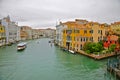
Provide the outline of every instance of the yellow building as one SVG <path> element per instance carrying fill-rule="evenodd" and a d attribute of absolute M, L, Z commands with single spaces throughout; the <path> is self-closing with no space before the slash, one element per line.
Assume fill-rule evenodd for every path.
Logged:
<path fill-rule="evenodd" d="M 28 26 L 22 26 L 20 32 L 21 40 L 33 39 L 32 38 L 32 28 Z"/>
<path fill-rule="evenodd" d="M 104 39 L 106 36 L 105 32 L 106 32 L 105 24 L 101 24 L 96 22 L 92 22 L 88 23 L 92 30 L 92 31 L 91 35 L 92 33 L 93 42 L 97 42 L 96 43 L 102 40 L 104 40 Z"/>
<path fill-rule="evenodd" d="M 116 34 L 119 34 L 120 36 L 120 22 L 115 22 L 110 25 L 111 29 L 112 32 Z"/>
<path fill-rule="evenodd" d="M 28 34 L 24 31 L 21 30 L 20 33 L 21 40 L 27 40 Z"/>
<path fill-rule="evenodd" d="M 82 49 L 83 46 L 85 42 L 90 41 L 91 41 L 91 36 L 93 35 L 90 34 L 91 28 L 90 27 L 85 25 L 86 24 L 79 23 L 78 24 L 78 20 L 75 22 L 67 22 L 63 24 L 68 26 L 63 32 L 63 42 L 64 46 L 62 47 L 66 47 L 66 48 L 78 51 L 78 50 Z M 87 22 L 85 21 L 83 21 L 83 23 Z"/>
<path fill-rule="evenodd" d="M 5 44 L 5 39 L 6 41 L 5 32 L 5 27 L 0 24 L 0 46 L 6 45 Z"/>
<path fill-rule="evenodd" d="M 96 22 L 89 22 L 85 20 L 78 20 L 78 19 L 74 21 L 70 21 L 65 23 L 62 23 L 68 27 L 64 29 L 63 32 L 63 38 L 62 43 L 63 41 L 63 47 L 65 47 L 65 48 L 77 51 L 81 50 L 86 42 L 99 42 L 99 41 L 104 39 L 105 35 L 105 26 L 102 24 L 100 24 Z"/>

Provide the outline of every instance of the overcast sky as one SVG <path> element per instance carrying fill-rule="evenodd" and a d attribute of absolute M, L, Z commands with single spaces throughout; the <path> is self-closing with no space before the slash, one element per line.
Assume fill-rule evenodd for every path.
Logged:
<path fill-rule="evenodd" d="M 34 28 L 45 28 L 49 27 L 54 28 L 54 27 L 58 21 L 69 21 L 73 20 L 77 18 L 78 19 L 86 19 L 90 21 L 96 21 L 102 23 L 111 23 L 116 21 L 120 21 L 120 0 L 0 0 L 0 19 L 8 15 L 10 15 L 12 21 L 18 22 L 19 25 L 26 25 L 30 26 Z"/>

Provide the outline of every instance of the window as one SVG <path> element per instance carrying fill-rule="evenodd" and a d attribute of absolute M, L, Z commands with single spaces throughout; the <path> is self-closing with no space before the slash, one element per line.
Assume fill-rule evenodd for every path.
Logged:
<path fill-rule="evenodd" d="M 22 26 L 21 29 L 22 30 L 23 30 Z"/>
<path fill-rule="evenodd" d="M 99 43 L 100 39 L 98 36 L 98 41 Z"/>
<path fill-rule="evenodd" d="M 87 30 L 84 30 L 84 34 L 87 33 Z"/>
<path fill-rule="evenodd" d="M 93 41 L 93 37 L 90 37 L 90 41 L 94 42 Z"/>
<path fill-rule="evenodd" d="M 68 42 L 66 42 L 66 46 L 70 46 L 70 43 Z"/>
<path fill-rule="evenodd" d="M 98 30 L 98 34 L 99 32 L 102 36 L 102 30 Z"/>
<path fill-rule="evenodd" d="M 107 37 L 103 37 L 103 40 L 106 41 L 107 39 Z"/>
<path fill-rule="evenodd" d="M 74 30 L 74 33 L 79 33 L 79 30 Z"/>
<path fill-rule="evenodd" d="M 94 26 L 94 24 L 91 24 L 91 26 Z"/>
<path fill-rule="evenodd" d="M 83 41 L 85 42 L 85 37 L 83 37 Z"/>
<path fill-rule="evenodd" d="M 11 35 L 13 34 L 9 32 L 9 35 Z"/>
<path fill-rule="evenodd" d="M 93 33 L 93 30 L 88 31 L 91 33 Z"/>
<path fill-rule="evenodd" d="M 112 43 L 112 41 L 109 42 Z"/>
<path fill-rule="evenodd" d="M 67 36 L 67 40 L 71 41 L 69 40 L 71 40 L 71 36 Z"/>
<path fill-rule="evenodd" d="M 81 43 L 80 45 L 80 50 L 82 50 L 82 46 L 83 47 Z"/>
<path fill-rule="evenodd" d="M 88 41 L 88 37 L 86 37 L 86 41 Z"/>
<path fill-rule="evenodd" d="M 98 33 L 100 33 L 100 30 L 98 30 Z"/>
<path fill-rule="evenodd" d="M 70 46 L 72 46 L 72 43 L 70 43 Z"/>
<path fill-rule="evenodd" d="M 65 30 L 62 32 L 65 33 Z"/>
<path fill-rule="evenodd" d="M 71 34 L 72 32 L 72 30 L 66 30 L 67 35 L 68 34 Z"/>
<path fill-rule="evenodd" d="M 82 41 L 82 36 L 80 39 L 81 43 Z"/>
<path fill-rule="evenodd" d="M 1 26 L 1 30 L 4 30 L 2 28 Z"/>

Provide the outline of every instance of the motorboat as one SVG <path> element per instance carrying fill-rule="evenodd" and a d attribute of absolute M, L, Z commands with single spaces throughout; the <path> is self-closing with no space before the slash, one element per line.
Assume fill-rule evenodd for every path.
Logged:
<path fill-rule="evenodd" d="M 68 51 L 68 49 L 64 48 L 60 48 L 64 51 Z"/>
<path fill-rule="evenodd" d="M 17 50 L 20 51 L 25 49 L 27 45 L 27 43 L 23 42 L 21 44 L 20 42 L 17 46 Z"/>
<path fill-rule="evenodd" d="M 75 54 L 75 51 L 71 50 L 69 50 L 69 52 Z"/>

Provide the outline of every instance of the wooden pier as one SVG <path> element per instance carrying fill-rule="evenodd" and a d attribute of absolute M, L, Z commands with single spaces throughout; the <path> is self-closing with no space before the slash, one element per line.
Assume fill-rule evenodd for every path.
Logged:
<path fill-rule="evenodd" d="M 117 78 L 120 79 L 120 57 L 118 57 L 112 60 L 108 60 L 107 65 L 107 71 L 108 71 L 114 75 L 116 79 Z"/>
<path fill-rule="evenodd" d="M 116 75 L 116 77 L 120 79 L 120 70 L 116 68 L 113 70 Z"/>

